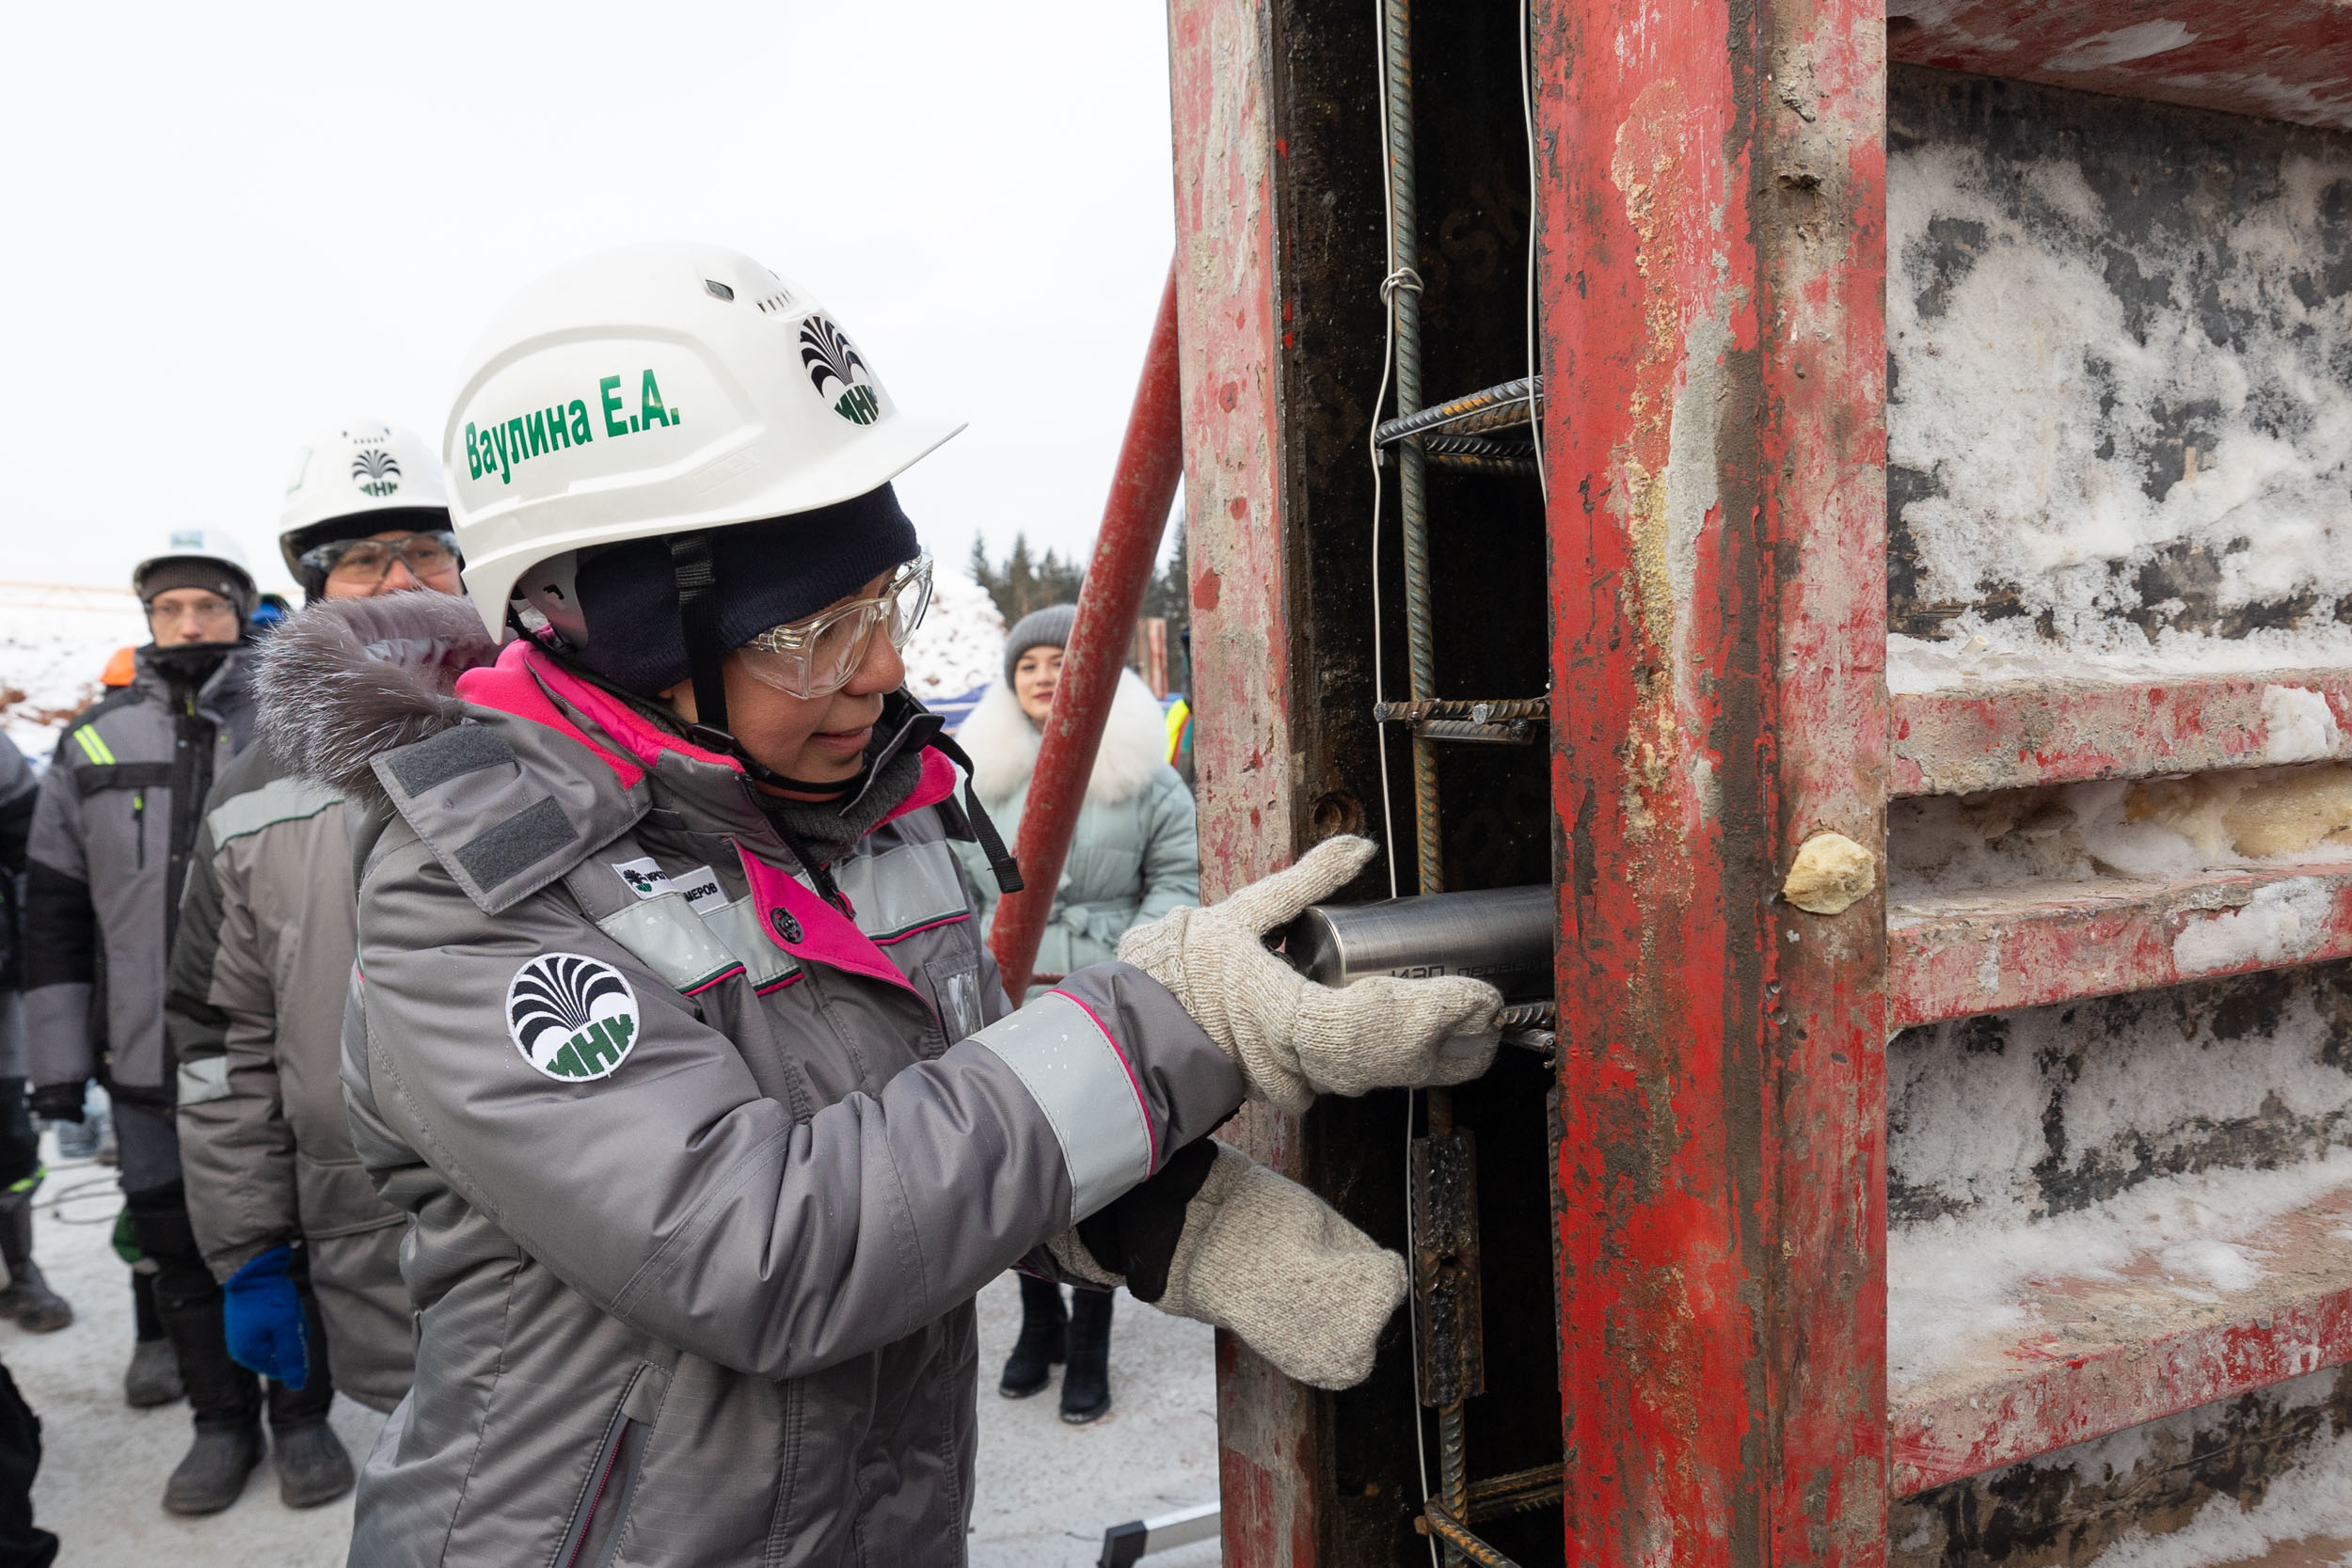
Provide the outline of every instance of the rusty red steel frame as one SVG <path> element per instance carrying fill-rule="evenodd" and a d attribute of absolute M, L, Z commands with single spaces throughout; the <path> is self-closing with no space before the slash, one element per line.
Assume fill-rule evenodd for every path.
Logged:
<path fill-rule="evenodd" d="M 1883 856 L 1887 740 L 1884 450 L 1884 32 L 1880 6 L 1854 0 L 1534 0 L 1538 235 L 1553 617 L 1553 805 L 1562 840 L 1557 1213 L 1568 1561 L 1579 1563 L 1867 1564 L 1885 1559 L 1884 902 L 1875 894 L 1833 917 L 1802 913 L 1773 896 L 1799 845 L 1834 830 Z"/>
<path fill-rule="evenodd" d="M 2132 683 L 2074 679 L 1988 683 L 1951 690 L 1894 696 L 1890 790 L 1895 795 L 1953 794 L 2319 759 L 2322 754 L 2306 747 L 2281 747 L 2271 729 L 2279 693 L 2326 702 L 2337 723 L 2338 741 L 2328 756 L 2352 756 L 2352 672 L 2295 670 Z"/>
<path fill-rule="evenodd" d="M 2172 879 L 2104 878 L 2053 887 L 1990 889 L 1910 901 L 1888 911 L 1891 1029 L 1979 1014 L 2162 988 L 2261 970 L 2352 957 L 2352 874 L 2340 863 L 2195 873 Z"/>
<path fill-rule="evenodd" d="M 1044 731 L 1015 847 L 1025 887 L 1002 898 L 994 917 L 990 942 L 1009 997 L 1018 1005 L 1026 990 L 1139 611 L 1154 565 L 1183 466 L 1175 277 L 1172 268 L 1162 295 L 1097 541 L 1083 586 L 1053 705 Z"/>

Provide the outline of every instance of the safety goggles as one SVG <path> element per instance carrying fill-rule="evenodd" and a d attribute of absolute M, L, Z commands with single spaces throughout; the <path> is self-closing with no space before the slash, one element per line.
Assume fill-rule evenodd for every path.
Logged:
<path fill-rule="evenodd" d="M 387 578 L 395 561 L 402 562 L 419 579 L 453 570 L 458 563 L 453 532 L 433 530 L 395 540 L 358 539 L 335 541 L 313 547 L 298 558 L 301 565 L 329 578 L 355 582 L 380 582 Z"/>
<path fill-rule="evenodd" d="M 903 649 L 926 611 L 931 589 L 932 560 L 927 553 L 907 563 L 878 596 L 848 602 L 802 620 L 772 627 L 743 643 L 738 650 L 746 673 L 767 685 L 799 698 L 811 699 L 830 694 L 847 684 L 865 661 L 874 631 L 881 627 L 895 649 Z"/>

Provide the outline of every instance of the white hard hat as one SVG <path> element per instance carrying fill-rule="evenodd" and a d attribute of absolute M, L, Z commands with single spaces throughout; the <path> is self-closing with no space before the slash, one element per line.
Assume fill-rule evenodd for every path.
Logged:
<path fill-rule="evenodd" d="M 505 637 L 507 604 L 518 576 L 535 564 L 586 546 L 776 517 L 841 502 L 877 489 L 961 429 L 961 424 L 901 414 L 853 341 L 808 293 L 740 253 L 711 245 L 661 243 L 608 252 L 572 263 L 533 282 L 502 310 L 470 355 L 442 445 L 467 584 L 493 636 Z"/>
<path fill-rule="evenodd" d="M 240 613 L 249 613 L 257 595 L 255 582 L 246 565 L 245 554 L 235 536 L 221 529 L 200 526 L 186 526 L 168 529 L 158 542 L 159 547 L 139 562 L 132 573 L 132 588 L 143 601 L 149 596 L 146 584 L 151 571 L 170 562 L 191 560 L 216 562 L 226 566 L 243 592 Z"/>
<path fill-rule="evenodd" d="M 439 465 L 431 448 L 419 434 L 374 420 L 355 420 L 321 433 L 302 446 L 288 482 L 279 521 L 281 552 L 291 575 L 304 579 L 300 555 L 318 545 L 401 525 L 411 520 L 387 514 L 432 514 L 410 524 L 420 528 L 447 528 L 447 499 Z"/>

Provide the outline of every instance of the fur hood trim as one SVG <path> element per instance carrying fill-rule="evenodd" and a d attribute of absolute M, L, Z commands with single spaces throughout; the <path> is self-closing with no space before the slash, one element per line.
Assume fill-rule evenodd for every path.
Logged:
<path fill-rule="evenodd" d="M 363 598 L 322 601 L 287 619 L 261 646 L 255 683 L 261 738 L 285 768 L 372 806 L 386 802 L 382 787 L 369 764 L 377 755 L 421 740 L 460 722 L 468 707 L 453 694 L 457 677 L 468 670 L 494 662 L 499 650 L 467 598 L 421 590 Z"/>
<path fill-rule="evenodd" d="M 1166 763 L 1167 739 L 1163 710 L 1135 671 L 1123 670 L 1087 791 L 1089 804 L 1117 805 L 1137 794 Z M 974 784 L 984 804 L 1000 807 L 1028 783 L 1041 742 L 1041 734 L 1021 709 L 1008 684 L 993 682 L 955 735 L 975 764 Z"/>

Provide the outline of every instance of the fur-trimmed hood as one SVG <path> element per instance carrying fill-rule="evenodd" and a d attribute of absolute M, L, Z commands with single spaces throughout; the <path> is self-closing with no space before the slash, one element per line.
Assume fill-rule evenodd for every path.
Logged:
<path fill-rule="evenodd" d="M 1123 670 L 1087 790 L 1089 804 L 1113 805 L 1134 797 L 1168 761 L 1165 719 L 1158 703 L 1135 671 Z M 1028 783 L 1041 742 L 1041 734 L 1021 708 L 1009 684 L 993 682 L 955 735 L 975 764 L 974 784 L 984 803 L 994 809 L 1009 800 Z"/>
<path fill-rule="evenodd" d="M 255 684 L 261 737 L 283 767 L 371 806 L 385 804 L 384 791 L 369 763 L 377 755 L 428 737 L 459 722 L 467 706 L 453 694 L 456 679 L 468 670 L 493 662 L 499 651 L 469 600 L 423 589 L 365 598 L 322 601 L 287 619 L 260 647 Z"/>

